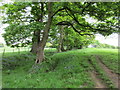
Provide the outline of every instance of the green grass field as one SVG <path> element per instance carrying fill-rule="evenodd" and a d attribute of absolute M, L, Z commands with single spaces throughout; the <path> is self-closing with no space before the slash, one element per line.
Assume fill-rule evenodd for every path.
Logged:
<path fill-rule="evenodd" d="M 45 52 L 45 61 L 38 65 L 34 65 L 35 58 L 36 56 L 35 55 L 30 53 L 31 52 L 21 51 L 20 53 L 12 52 L 5 53 L 2 60 L 3 60 L 3 64 L 2 62 L 3 67 L 2 84 L 3 88 L 93 88 L 95 87 L 95 83 L 92 79 L 89 73 L 89 71 L 93 70 L 94 68 L 92 67 L 95 67 L 95 69 L 99 74 L 100 78 L 108 85 L 106 86 L 112 88 L 115 86 L 107 76 L 104 71 L 100 65 L 97 64 L 96 56 L 98 56 L 106 66 L 115 72 L 120 74 L 120 71 L 118 71 L 118 50 L 116 49 L 102 49 L 88 48 L 86 49 L 76 50 L 59 53 L 56 53 L 56 49 L 46 49 Z M 90 59 L 92 63 L 92 66 L 89 62 Z M 109 80 L 109 84 L 108 82 Z"/>

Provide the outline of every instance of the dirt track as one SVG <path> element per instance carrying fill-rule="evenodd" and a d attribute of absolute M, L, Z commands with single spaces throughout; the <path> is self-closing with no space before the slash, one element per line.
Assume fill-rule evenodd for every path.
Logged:
<path fill-rule="evenodd" d="M 96 58 L 98 61 L 98 62 L 103 69 L 106 73 L 107 75 L 114 84 L 117 89 L 119 86 L 120 79 L 118 74 L 114 73 L 113 72 L 112 70 L 108 69 L 108 68 L 97 55 Z"/>
<path fill-rule="evenodd" d="M 90 74 L 92 79 L 95 83 L 95 88 L 107 88 L 105 84 L 101 82 L 103 81 L 99 78 L 97 76 L 95 71 L 94 71 L 90 72 Z"/>
<path fill-rule="evenodd" d="M 108 68 L 102 61 L 98 56 L 95 56 L 96 59 L 101 68 L 103 69 L 106 74 L 113 83 L 115 87 L 116 88 L 120 88 L 120 83 L 119 85 L 120 80 L 119 75 L 115 73 L 113 73 L 113 71 Z M 100 78 L 98 78 L 98 73 L 94 70 L 90 72 L 89 72 L 93 81 L 95 82 L 95 88 L 108 88 L 106 84 L 102 82 L 104 81 Z M 89 61 L 90 65 L 91 63 L 94 68 L 95 69 L 94 65 L 92 63 L 90 59 Z"/>

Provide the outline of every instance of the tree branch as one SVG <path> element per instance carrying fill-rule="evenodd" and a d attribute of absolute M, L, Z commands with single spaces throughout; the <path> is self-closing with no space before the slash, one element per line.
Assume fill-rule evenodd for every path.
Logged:
<path fill-rule="evenodd" d="M 93 3 L 90 2 L 85 2 L 88 4 L 82 9 L 81 13 L 82 15 L 86 8 L 87 8 Z"/>
<path fill-rule="evenodd" d="M 79 8 L 84 8 L 80 11 L 73 11 L 73 13 L 76 13 L 83 14 L 83 13 L 87 7 L 88 8 L 92 3 L 91 2 L 86 2 L 84 3 L 85 7 L 84 5 L 84 7 L 79 4 L 80 3 L 74 2 L 74 6 L 75 5 Z M 85 5 L 86 4 L 87 3 L 87 5 Z"/>
<path fill-rule="evenodd" d="M 75 22 L 79 25 L 85 27 L 89 27 L 92 31 L 93 32 L 99 31 L 106 32 L 106 30 L 96 29 L 92 27 L 89 25 L 84 25 L 80 23 L 79 22 L 75 16 L 70 8 L 66 7 L 67 10 L 70 11 L 70 14 L 67 12 L 70 17 L 72 17 Z"/>
<path fill-rule="evenodd" d="M 82 36 L 85 35 L 89 35 L 89 36 L 94 34 L 81 34 L 73 25 L 73 24 L 67 21 L 63 21 L 56 24 L 57 25 L 67 25 L 72 27 L 74 31 L 78 33 L 78 34 Z"/>
<path fill-rule="evenodd" d="M 57 10 L 52 16 L 53 19 L 53 16 L 57 14 L 58 12 L 63 10 L 67 8 L 64 7 L 62 8 Z"/>

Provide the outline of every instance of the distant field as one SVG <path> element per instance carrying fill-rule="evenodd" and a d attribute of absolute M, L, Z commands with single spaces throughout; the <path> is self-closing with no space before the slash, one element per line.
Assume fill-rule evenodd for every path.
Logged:
<path fill-rule="evenodd" d="M 23 47 L 17 48 L 5 47 L 0 47 L 0 53 L 3 53 L 4 49 L 6 53 L 7 52 L 19 52 L 19 50 L 22 51 L 27 51 L 31 49 L 28 47 Z"/>
<path fill-rule="evenodd" d="M 0 47 L 0 53 L 3 53 L 5 49 L 5 53 L 8 52 L 17 52 L 26 51 L 30 51 L 32 49 L 30 47 L 26 47 L 14 48 L 9 47 L 5 46 L 7 47 Z M 46 51 L 47 49 L 52 50 L 56 48 L 45 48 Z"/>
<path fill-rule="evenodd" d="M 3 76 L 2 80 L 3 80 L 2 84 L 4 88 L 97 88 L 101 87 L 104 88 L 106 87 L 111 88 L 118 87 L 117 83 L 118 85 L 117 77 L 120 72 L 118 69 L 118 50 L 116 49 L 102 49 L 89 48 L 85 49 L 81 49 L 75 50 L 59 53 L 56 52 L 56 49 L 46 49 L 45 52 L 45 61 L 43 62 L 39 65 L 34 65 L 34 62 L 36 57 L 35 55 L 30 53 L 30 52 L 21 51 L 21 53 L 20 54 L 16 53 L 6 53 L 4 57 L 3 58 Z"/>

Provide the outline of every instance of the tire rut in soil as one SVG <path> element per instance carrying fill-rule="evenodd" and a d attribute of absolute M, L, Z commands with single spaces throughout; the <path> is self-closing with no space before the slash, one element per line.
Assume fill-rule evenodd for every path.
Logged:
<path fill-rule="evenodd" d="M 103 80 L 100 78 L 98 78 L 98 74 L 95 70 L 95 68 L 91 61 L 92 60 L 88 60 L 90 64 L 91 64 L 94 69 L 93 71 L 89 71 L 90 75 L 92 79 L 95 83 L 95 87 L 93 88 L 107 88 L 107 86 L 104 82 L 103 84 Z"/>
<path fill-rule="evenodd" d="M 93 88 L 107 88 L 106 85 L 103 84 L 101 79 L 99 78 L 98 77 L 95 71 L 91 71 L 93 72 L 90 72 L 90 74 L 92 78 L 92 79 L 95 83 L 95 87 Z"/>
<path fill-rule="evenodd" d="M 99 56 L 96 56 L 96 58 L 99 64 L 103 69 L 107 75 L 113 83 L 114 84 L 116 88 L 120 88 L 120 82 L 119 84 L 120 80 L 119 75 L 115 73 L 106 66 L 100 58 Z"/>

